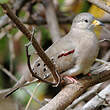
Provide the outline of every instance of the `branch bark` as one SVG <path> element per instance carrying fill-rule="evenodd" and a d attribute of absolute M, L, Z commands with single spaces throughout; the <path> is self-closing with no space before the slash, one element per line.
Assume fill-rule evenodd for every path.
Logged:
<path fill-rule="evenodd" d="M 82 110 L 94 110 L 105 102 L 106 103 L 107 103 L 106 99 L 108 95 L 109 97 L 110 91 L 110 84 L 98 94 L 88 102 L 83 106 Z"/>
<path fill-rule="evenodd" d="M 110 4 L 107 2 L 105 2 L 101 0 L 88 0 L 89 2 L 97 6 L 107 12 L 110 13 Z"/>
<path fill-rule="evenodd" d="M 79 83 L 70 84 L 66 86 L 61 90 L 63 91 L 61 91 L 47 104 L 40 109 L 41 110 L 63 110 L 69 105 L 78 97 L 89 87 L 94 85 L 98 83 L 100 83 L 109 79 L 110 79 L 110 65 L 105 65 L 105 64 L 101 66 L 102 67 L 97 70 L 97 74 L 94 74 L 90 77 L 86 76 L 82 78 L 77 82 Z M 94 70 L 92 73 L 96 73 Z"/>
<path fill-rule="evenodd" d="M 16 25 L 26 36 L 29 41 L 33 40 L 32 41 L 32 44 L 35 49 L 36 49 L 37 53 L 41 58 L 50 70 L 55 80 L 55 81 L 59 83 L 59 78 L 57 74 L 57 70 L 56 70 L 55 66 L 49 58 L 45 53 L 41 47 L 40 47 L 38 43 L 34 37 L 32 39 L 32 34 L 30 32 L 23 24 L 16 16 L 12 11 L 7 4 L 1 4 L 2 7 L 5 11 L 8 16 Z"/>
<path fill-rule="evenodd" d="M 74 101 L 73 101 L 71 105 L 66 108 L 66 110 L 68 110 L 72 109 L 78 104 L 82 101 L 83 101 L 89 97 L 93 95 L 97 95 L 95 94 L 98 93 L 100 91 L 100 87 L 101 87 L 103 83 L 99 83 L 101 84 L 98 84 L 91 88 L 92 89 L 83 94 L 78 98 Z"/>

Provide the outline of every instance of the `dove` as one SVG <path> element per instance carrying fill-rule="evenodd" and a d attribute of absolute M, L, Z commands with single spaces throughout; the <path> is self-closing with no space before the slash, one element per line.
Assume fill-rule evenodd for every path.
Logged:
<path fill-rule="evenodd" d="M 51 46 L 46 50 L 46 53 L 56 66 L 58 73 L 62 74 L 64 76 L 75 76 L 81 74 L 81 73 L 86 74 L 89 72 L 91 66 L 95 60 L 97 56 L 99 51 L 99 47 L 98 40 L 93 30 L 95 26 L 99 25 L 103 25 L 100 21 L 96 20 L 91 14 L 87 13 L 82 13 L 78 15 L 77 15 L 74 19 L 69 33 L 61 39 L 57 41 Z M 38 58 L 35 62 L 34 64 L 33 71 L 39 76 L 44 79 L 47 77 L 48 80 L 52 80 L 50 71 L 41 59 L 42 58 Z"/>
<path fill-rule="evenodd" d="M 62 38 L 51 45 L 45 52 L 51 60 L 55 65 L 57 70 L 58 70 L 58 74 L 59 74 L 63 77 L 72 77 L 76 76 L 80 74 L 87 74 L 90 70 L 91 65 L 93 64 L 97 56 L 99 51 L 99 47 L 98 40 L 94 31 L 94 27 L 99 25 L 102 26 L 103 24 L 92 16 L 90 13 L 79 13 L 73 20 L 73 22 L 69 33 Z M 33 69 L 32 69 L 34 73 L 43 79 L 45 79 L 48 81 L 53 81 L 53 79 L 50 71 L 40 57 L 34 62 L 33 67 Z M 16 89 L 12 88 L 7 95 L 7 96 L 17 89 L 18 89 L 16 85 Z"/>

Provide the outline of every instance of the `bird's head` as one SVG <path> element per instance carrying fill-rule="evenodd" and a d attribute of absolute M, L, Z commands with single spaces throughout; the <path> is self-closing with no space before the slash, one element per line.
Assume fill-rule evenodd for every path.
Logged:
<path fill-rule="evenodd" d="M 75 17 L 73 21 L 72 28 L 76 27 L 74 28 L 85 29 L 92 29 L 97 26 L 99 25 L 103 26 L 103 23 L 102 23 L 96 19 L 89 13 L 81 13 L 79 14 Z"/>

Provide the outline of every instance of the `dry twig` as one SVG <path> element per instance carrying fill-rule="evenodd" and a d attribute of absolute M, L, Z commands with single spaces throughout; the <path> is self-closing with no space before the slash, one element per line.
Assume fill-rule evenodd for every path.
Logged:
<path fill-rule="evenodd" d="M 26 106 L 25 110 L 28 110 L 30 104 L 34 95 L 40 84 L 39 82 L 34 89 L 33 92 L 33 93 L 28 102 Z"/>
<path fill-rule="evenodd" d="M 17 81 L 16 77 L 15 77 L 10 73 L 11 72 L 4 68 L 2 65 L 0 65 L 0 68 L 4 73 L 7 74 L 11 79 L 18 83 L 15 86 L 19 83 L 19 81 Z M 0 97 L 4 98 L 4 96 L 6 96 L 7 93 L 9 93 L 10 90 L 10 88 L 9 89 L 3 90 L 0 91 Z M 22 88 L 28 94 L 31 96 L 33 95 L 25 88 Z M 33 97 L 34 100 L 41 105 L 41 102 L 35 98 Z M 14 88 L 15 90 L 18 89 L 18 87 L 16 88 L 16 87 Z M 26 87 L 29 83 L 25 84 Z M 23 78 L 21 80 L 23 80 Z M 21 85 L 20 87 L 22 87 Z M 21 84 L 22 85 L 22 84 Z"/>
<path fill-rule="evenodd" d="M 91 87 L 93 88 L 82 95 L 74 101 L 73 101 L 71 105 L 66 108 L 66 110 L 68 110 L 72 109 L 78 104 L 85 99 L 86 99 L 94 94 L 94 95 L 98 92 L 100 87 L 101 87 L 103 83 L 99 83 L 101 84 L 98 84 L 93 87 Z"/>
<path fill-rule="evenodd" d="M 105 102 L 105 103 L 109 104 L 108 103 L 106 100 L 107 97 L 110 93 L 110 83 L 108 86 L 99 93 L 88 102 L 83 106 L 82 110 L 94 110 Z"/>
<path fill-rule="evenodd" d="M 109 79 L 110 79 L 110 67 L 109 65 L 105 65 L 104 63 L 103 68 L 102 70 L 102 67 L 97 70 L 97 74 L 95 74 L 90 77 L 86 76 L 79 80 L 78 83 L 71 84 L 64 87 L 64 89 L 60 92 L 47 104 L 40 109 L 41 110 L 63 110 L 69 105 L 78 97 L 89 87 L 94 85 L 98 83 L 100 83 Z M 95 72 L 94 70 L 93 72 Z"/>
<path fill-rule="evenodd" d="M 5 11 L 8 16 L 16 25 L 26 36 L 29 41 L 31 41 L 31 38 L 32 40 L 32 44 L 35 49 L 37 52 L 37 53 L 45 63 L 46 65 L 47 63 L 47 66 L 50 70 L 56 82 L 55 83 L 56 87 L 59 83 L 60 82 L 60 78 L 55 67 L 55 66 L 49 58 L 45 53 L 41 47 L 40 47 L 38 43 L 34 37 L 32 38 L 32 34 L 30 32 L 22 23 L 16 16 L 12 11 L 7 4 L 1 4 L 2 7 Z"/>

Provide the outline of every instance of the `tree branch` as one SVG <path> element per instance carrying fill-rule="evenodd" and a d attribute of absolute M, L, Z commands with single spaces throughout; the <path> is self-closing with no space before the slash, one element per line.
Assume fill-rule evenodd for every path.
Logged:
<path fill-rule="evenodd" d="M 78 98 L 74 101 L 73 100 L 72 104 L 67 107 L 66 110 L 68 110 L 72 109 L 78 104 L 82 101 L 83 101 L 89 97 L 93 95 L 97 95 L 95 94 L 98 93 L 100 91 L 100 87 L 104 84 L 102 83 L 100 83 L 98 84 L 93 87 L 92 88 L 92 89 L 83 94 Z"/>
<path fill-rule="evenodd" d="M 97 6 L 107 12 L 110 13 L 110 4 L 107 2 L 102 1 L 104 0 L 88 0 L 89 2 Z"/>
<path fill-rule="evenodd" d="M 22 87 L 23 87 L 23 83 L 27 81 L 24 80 L 24 77 L 23 77 L 18 81 L 15 76 L 14 76 L 10 73 L 11 72 L 6 69 L 1 65 L 0 64 L 0 69 L 12 79 L 13 81 L 17 82 L 14 88 L 4 89 L 6 90 L 0 90 L 0 97 L 1 99 L 5 97 L 3 96 L 6 96 L 7 92 L 9 95 L 9 91 L 12 89 L 16 90 L 17 88 L 21 87 L 22 84 Z M 31 91 L 29 91 L 25 88 L 22 88 L 26 93 L 30 95 L 31 96 L 33 95 L 29 92 Z M 33 98 L 38 104 L 42 105 L 40 101 L 34 97 Z M 26 83 L 25 86 L 26 86 L 32 83 L 33 82 L 29 83 Z M 20 87 L 17 86 L 18 84 L 19 86 Z"/>
<path fill-rule="evenodd" d="M 100 83 L 109 79 L 110 79 L 110 65 L 103 64 L 97 71 L 97 74 L 94 74 L 90 77 L 86 76 L 82 78 L 78 81 L 78 83 L 71 84 L 64 87 L 64 89 L 57 94 L 51 101 L 40 109 L 41 110 L 63 110 L 69 105 L 78 97 L 89 87 L 94 85 L 98 83 Z M 91 72 L 94 73 L 96 73 L 96 71 Z"/>
<path fill-rule="evenodd" d="M 82 110 L 94 110 L 99 106 L 103 104 L 104 102 L 108 104 L 106 100 L 106 99 L 110 93 L 110 84 L 99 93 L 88 102 L 82 107 Z"/>
<path fill-rule="evenodd" d="M 41 47 L 39 45 L 35 38 L 33 36 L 32 43 L 33 47 L 36 49 L 37 53 L 41 58 L 50 70 L 56 82 L 56 86 L 59 82 L 60 80 L 59 74 L 58 76 L 57 71 L 55 67 L 55 66 L 49 58 L 45 53 Z M 32 35 L 30 32 L 23 24 L 16 16 L 12 11 L 7 4 L 1 4 L 2 7 L 5 11 L 8 16 L 16 25 L 26 36 L 29 41 L 31 41 Z"/>

